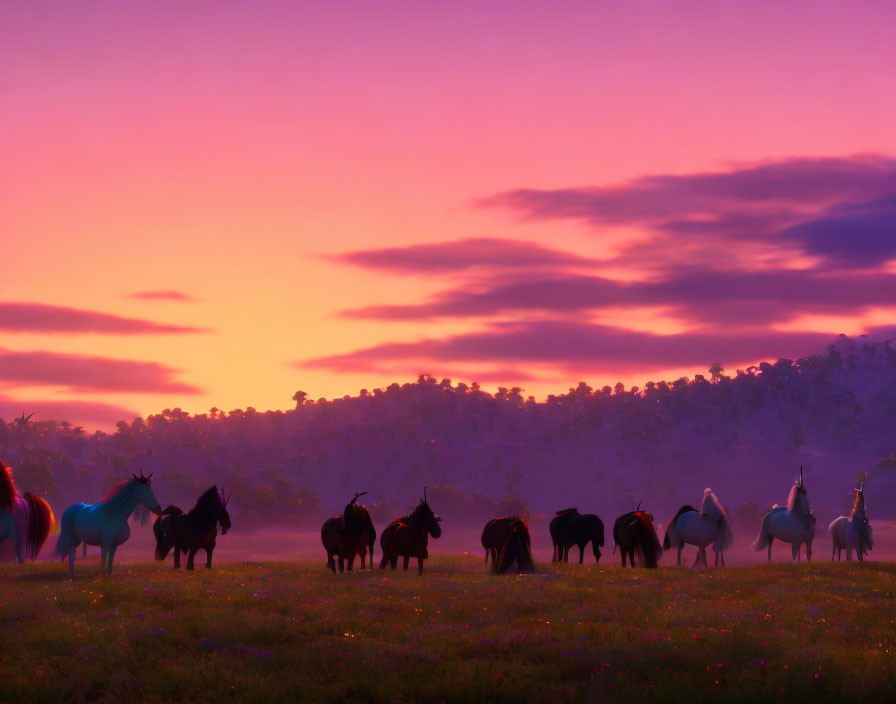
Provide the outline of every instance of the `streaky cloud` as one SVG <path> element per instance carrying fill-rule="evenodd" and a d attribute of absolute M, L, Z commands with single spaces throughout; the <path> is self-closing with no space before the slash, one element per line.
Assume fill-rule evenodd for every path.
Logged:
<path fill-rule="evenodd" d="M 441 339 L 428 339 L 407 343 L 388 343 L 360 349 L 348 353 L 311 359 L 297 363 L 304 367 L 350 372 L 358 365 L 387 362 L 424 362 L 431 365 L 464 362 L 485 363 L 550 365 L 560 369 L 600 371 L 609 365 L 634 370 L 645 370 L 675 367 L 703 367 L 714 362 L 729 364 L 788 356 L 803 356 L 833 341 L 835 332 L 791 332 L 769 331 L 759 336 L 753 331 L 703 331 L 663 335 L 583 322 L 533 321 L 494 324 L 484 331 L 461 334 Z M 896 334 L 894 330 L 874 330 L 878 334 Z"/>
<path fill-rule="evenodd" d="M 127 297 L 138 300 L 144 300 L 148 301 L 159 300 L 179 302 L 196 302 L 195 298 L 184 292 L 179 290 L 149 290 L 147 291 L 140 291 L 127 294 Z"/>
<path fill-rule="evenodd" d="M 9 386 L 42 386 L 63 388 L 79 392 L 118 392 L 199 394 L 203 391 L 196 386 L 177 380 L 174 376 L 179 370 L 156 362 L 117 359 L 42 351 L 13 351 L 0 348 L 0 381 Z"/>
<path fill-rule="evenodd" d="M 21 302 L 0 302 L 0 330 L 8 332 L 19 332 L 57 334 L 114 334 L 123 335 L 146 334 L 186 334 L 208 332 L 204 328 L 166 324 L 141 319 L 124 317 L 111 314 L 60 306 L 39 303 Z"/>
<path fill-rule="evenodd" d="M 410 274 L 448 273 L 475 268 L 493 269 L 593 266 L 600 262 L 597 260 L 522 240 L 493 238 L 469 238 L 452 241 L 387 248 L 354 251 L 327 257 L 333 260 L 367 268 Z"/>

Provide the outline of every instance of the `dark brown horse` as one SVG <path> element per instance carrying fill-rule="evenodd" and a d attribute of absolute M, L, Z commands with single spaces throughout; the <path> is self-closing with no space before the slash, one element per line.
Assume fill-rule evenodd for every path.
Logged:
<path fill-rule="evenodd" d="M 517 573 L 528 572 L 533 572 L 535 568 L 531 552 L 531 541 L 527 524 L 521 519 L 517 517 L 507 519 L 505 536 L 496 560 L 493 557 L 493 571 L 499 574 L 505 574 L 511 571 L 514 566 Z"/>
<path fill-rule="evenodd" d="M 639 552 L 645 567 L 656 568 L 663 551 L 655 530 L 652 515 L 643 511 L 638 510 L 621 515 L 616 521 L 613 528 L 614 544 L 614 553 L 618 545 L 622 558 L 622 566 L 626 567 L 626 556 L 628 556 L 631 568 L 635 566 L 634 560 L 635 552 Z"/>
<path fill-rule="evenodd" d="M 201 495 L 193 509 L 185 514 L 176 506 L 170 506 L 161 513 L 154 523 L 153 528 L 157 541 L 155 556 L 156 560 L 163 560 L 173 547 L 175 568 L 180 568 L 180 552 L 188 553 L 187 566 L 188 571 L 194 569 L 194 558 L 199 549 L 205 549 L 207 556 L 207 568 L 211 568 L 213 551 L 216 545 L 217 526 L 220 522 L 223 536 L 232 527 L 230 517 L 226 507 L 228 499 L 223 497 L 215 485 Z"/>
<path fill-rule="evenodd" d="M 596 562 L 600 559 L 601 553 L 599 548 L 604 546 L 604 525 L 600 518 L 593 514 L 580 514 L 575 507 L 559 511 L 551 521 L 549 527 L 553 545 L 553 553 L 552 562 L 568 562 L 568 554 L 571 547 L 577 545 L 580 552 L 579 564 L 584 562 L 584 549 L 588 542 L 592 542 L 592 547 Z"/>
<path fill-rule="evenodd" d="M 481 538 L 482 545 L 485 550 L 485 564 L 488 565 L 489 558 L 491 555 L 493 567 L 497 562 L 499 552 L 504 545 L 512 529 L 513 520 L 519 520 L 513 517 L 500 517 L 489 520 L 484 529 Z"/>
<path fill-rule="evenodd" d="M 361 556 L 361 568 L 365 568 L 365 557 L 369 549 L 372 569 L 373 563 L 373 550 L 376 536 L 376 532 L 369 513 L 365 507 L 356 503 L 357 499 L 368 492 L 356 493 L 341 515 L 332 517 L 326 520 L 321 529 L 321 539 L 327 553 L 327 567 L 335 572 L 336 564 L 334 556 L 338 558 L 340 572 L 344 572 L 345 562 L 348 561 L 348 570 L 352 572 L 355 555 Z"/>
<path fill-rule="evenodd" d="M 426 500 L 426 491 L 424 487 L 424 497 L 411 514 L 395 520 L 386 527 L 381 536 L 381 550 L 383 554 L 380 564 L 380 569 L 384 569 L 388 563 L 394 571 L 399 555 L 404 558 L 403 568 L 407 571 L 410 557 L 418 558 L 419 574 L 423 573 L 423 560 L 428 558 L 428 535 L 438 539 L 441 535 L 440 518 L 433 513 Z"/>

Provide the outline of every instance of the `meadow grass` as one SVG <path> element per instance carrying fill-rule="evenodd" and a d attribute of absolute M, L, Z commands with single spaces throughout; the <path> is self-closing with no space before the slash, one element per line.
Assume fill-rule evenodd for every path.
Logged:
<path fill-rule="evenodd" d="M 195 701 L 546 702 L 699 701 L 775 699 L 797 701 L 888 700 L 896 690 L 896 562 L 780 564 L 696 572 L 676 566 L 650 570 L 588 565 L 543 565 L 537 575 L 497 577 L 486 572 L 479 558 L 434 556 L 422 577 L 412 572 L 359 572 L 333 576 L 320 561 L 220 564 L 187 572 L 156 564 L 120 565 L 110 577 L 97 574 L 98 565 L 81 563 L 75 582 L 68 581 L 64 565 L 45 563 L 0 566 L 0 701 Z"/>

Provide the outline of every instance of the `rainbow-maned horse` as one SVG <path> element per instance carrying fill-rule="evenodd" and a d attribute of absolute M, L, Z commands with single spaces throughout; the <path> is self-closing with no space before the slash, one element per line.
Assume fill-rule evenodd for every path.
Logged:
<path fill-rule="evenodd" d="M 71 577 L 74 578 L 74 562 L 76 549 L 82 542 L 101 547 L 101 565 L 103 570 L 110 572 L 117 547 L 129 539 L 130 531 L 127 520 L 139 503 L 155 514 L 162 514 L 162 509 L 150 487 L 151 474 L 145 477 L 141 471 L 140 478 L 132 474 L 132 479 L 123 481 L 115 485 L 98 504 L 77 503 L 70 506 L 62 513 L 60 534 L 54 554 L 62 560 L 68 559 Z"/>
<path fill-rule="evenodd" d="M 0 460 L 0 543 L 7 539 L 13 540 L 17 562 L 34 561 L 47 538 L 54 523 L 53 511 L 47 501 L 27 491 L 22 497 L 17 494 L 10 469 Z"/>

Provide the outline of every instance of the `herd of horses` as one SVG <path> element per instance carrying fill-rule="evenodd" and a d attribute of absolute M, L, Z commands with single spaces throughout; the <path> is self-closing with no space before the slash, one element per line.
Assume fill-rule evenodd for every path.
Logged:
<path fill-rule="evenodd" d="M 187 555 L 187 570 L 193 569 L 196 552 L 206 550 L 206 566 L 210 569 L 219 525 L 223 535 L 232 527 L 225 494 L 214 485 L 201 494 L 194 507 L 186 513 L 172 504 L 163 510 L 151 488 L 151 475 L 140 474 L 114 485 L 97 504 L 75 503 L 62 513 L 55 556 L 68 563 L 72 579 L 77 546 L 100 546 L 102 570 L 111 572 L 116 549 L 131 535 L 128 520 L 139 508 L 145 523 L 150 513 L 157 515 L 152 528 L 156 539 L 155 559 L 162 561 L 173 549 L 175 567 L 180 567 L 182 553 Z M 699 509 L 683 505 L 668 522 L 662 543 L 652 514 L 639 507 L 618 517 L 613 526 L 614 552 L 619 549 L 623 566 L 656 568 L 664 550 L 677 549 L 677 565 L 681 565 L 684 545 L 697 546 L 696 566 L 708 567 L 706 548 L 712 545 L 716 566 L 724 566 L 724 551 L 733 544 L 733 532 L 727 513 L 710 488 L 706 489 Z M 29 492 L 19 497 L 9 468 L 0 461 L 0 541 L 13 540 L 17 562 L 35 561 L 54 524 L 53 510 L 45 500 Z M 365 492 L 356 493 L 340 515 L 328 518 L 322 526 L 321 537 L 330 571 L 352 571 L 356 556 L 363 570 L 368 559 L 372 569 L 376 531 L 367 508 L 357 502 Z M 791 544 L 792 562 L 799 563 L 801 547 L 805 544 L 807 561 L 811 559 L 816 519 L 810 507 L 802 471 L 791 489 L 785 506 L 775 506 L 762 518 L 758 535 L 751 545 L 757 552 L 767 548 L 769 562 L 774 539 Z M 428 539 L 441 537 L 441 520 L 429 506 L 425 486 L 422 498 L 410 513 L 389 523 L 380 535 L 381 569 L 389 565 L 394 571 L 401 556 L 405 571 L 414 557 L 420 574 L 428 554 Z M 535 570 L 528 524 L 515 516 L 490 519 L 481 536 L 487 566 L 490 559 L 494 573 L 527 572 Z M 568 562 L 571 547 L 579 548 L 579 563 L 583 562 L 588 542 L 598 563 L 605 543 L 603 521 L 595 514 L 581 514 L 575 507 L 557 511 L 549 526 L 554 562 Z M 873 548 L 872 529 L 865 510 L 864 475 L 857 484 L 851 515 L 838 517 L 828 526 L 833 545 L 832 558 L 840 559 L 844 548 L 850 561 L 855 550 L 859 561 Z"/>

